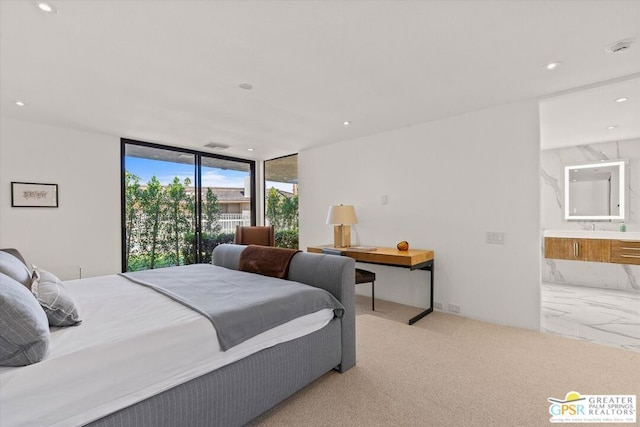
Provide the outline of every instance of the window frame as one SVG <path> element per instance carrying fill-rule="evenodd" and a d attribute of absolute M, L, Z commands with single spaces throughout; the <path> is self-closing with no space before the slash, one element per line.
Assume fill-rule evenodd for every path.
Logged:
<path fill-rule="evenodd" d="M 202 158 L 204 157 L 249 164 L 250 171 L 251 193 L 250 198 L 251 210 L 250 208 L 251 224 L 255 226 L 257 217 L 256 194 L 256 161 L 247 159 L 233 157 L 186 148 L 142 141 L 125 138 L 121 138 L 120 151 L 120 183 L 121 193 L 120 197 L 121 225 L 121 272 L 127 272 L 125 243 L 126 239 L 126 224 L 125 165 L 126 149 L 127 145 L 133 145 L 170 151 L 187 154 L 195 156 L 194 170 L 196 194 L 195 214 L 196 222 L 195 226 L 196 242 L 199 249 L 196 252 L 196 263 L 201 262 L 200 254 L 202 245 L 201 238 L 202 174 Z"/>
<path fill-rule="evenodd" d="M 266 169 L 266 163 L 272 161 L 295 156 L 299 156 L 299 153 L 294 153 L 285 155 L 265 160 L 262 163 L 262 167 L 263 171 L 262 176 L 262 193 L 263 197 L 262 204 L 265 208 L 263 211 L 263 224 L 266 224 L 266 199 L 267 195 L 266 180 L 267 182 L 266 174 L 267 176 Z"/>
<path fill-rule="evenodd" d="M 263 224 L 266 224 L 267 220 L 266 216 L 267 212 L 267 190 L 266 186 L 267 176 L 267 162 L 274 161 L 290 157 L 299 157 L 299 152 L 290 154 L 269 159 L 262 161 L 262 214 L 262 218 Z M 296 181 L 299 177 L 299 174 L 297 172 Z M 296 161 L 297 165 L 299 163 Z"/>

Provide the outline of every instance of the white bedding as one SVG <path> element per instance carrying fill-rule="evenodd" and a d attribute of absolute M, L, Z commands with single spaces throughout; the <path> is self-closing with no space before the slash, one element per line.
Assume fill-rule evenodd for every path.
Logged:
<path fill-rule="evenodd" d="M 113 275 L 64 282 L 76 302 L 83 322 L 78 326 L 52 329 L 50 353 L 44 361 L 29 366 L 16 368 L 0 367 L 0 425 L 4 427 L 17 426 L 74 426 L 86 423 L 145 399 L 165 390 L 269 347 L 306 335 L 322 328 L 333 318 L 333 310 L 327 309 L 299 318 L 257 336 L 225 352 L 221 351 L 213 326 L 205 317 L 151 289 L 134 284 L 121 276 Z"/>

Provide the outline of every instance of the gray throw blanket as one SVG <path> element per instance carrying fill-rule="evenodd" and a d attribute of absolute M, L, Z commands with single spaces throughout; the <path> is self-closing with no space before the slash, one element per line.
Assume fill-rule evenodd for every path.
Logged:
<path fill-rule="evenodd" d="M 187 265 L 120 274 L 135 283 L 149 287 L 185 305 L 207 317 L 216 329 L 221 348 L 225 351 L 259 334 L 296 318 L 327 308 L 334 309 L 336 316 L 341 317 L 345 308 L 328 291 L 299 283 L 225 268 L 206 264 Z"/>

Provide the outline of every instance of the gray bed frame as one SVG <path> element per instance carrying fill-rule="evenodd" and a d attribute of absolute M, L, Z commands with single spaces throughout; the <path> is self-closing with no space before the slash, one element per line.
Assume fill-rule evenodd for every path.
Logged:
<path fill-rule="evenodd" d="M 177 426 L 202 427 L 221 426 L 242 426 L 249 422 L 332 369 L 343 373 L 355 365 L 355 314 L 354 299 L 355 261 L 351 258 L 300 252 L 294 256 L 290 265 L 289 279 L 327 290 L 345 306 L 345 314 L 341 319 L 335 318 L 322 329 L 297 339 L 274 346 L 175 387 L 88 424 L 93 427 L 136 426 L 173 427 Z M 226 244 L 215 247 L 212 264 L 238 270 L 240 254 L 246 246 Z"/>

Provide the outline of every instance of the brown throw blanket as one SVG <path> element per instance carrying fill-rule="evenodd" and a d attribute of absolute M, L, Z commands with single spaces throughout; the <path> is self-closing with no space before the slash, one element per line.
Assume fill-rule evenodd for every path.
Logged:
<path fill-rule="evenodd" d="M 249 245 L 241 254 L 239 262 L 239 270 L 283 279 L 287 279 L 289 266 L 291 260 L 296 253 L 301 252 L 300 250 L 254 245 Z"/>

